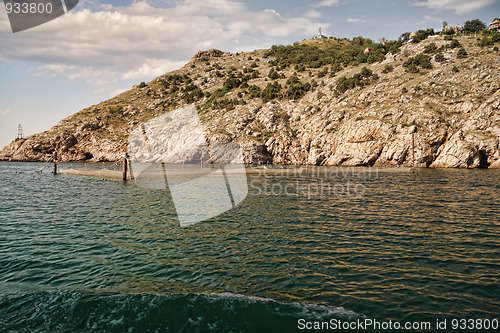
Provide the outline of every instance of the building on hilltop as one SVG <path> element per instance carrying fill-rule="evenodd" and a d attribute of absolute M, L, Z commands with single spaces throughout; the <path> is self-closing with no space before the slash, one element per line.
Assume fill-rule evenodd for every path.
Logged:
<path fill-rule="evenodd" d="M 462 26 L 458 25 L 454 24 L 456 25 L 447 25 L 443 27 L 443 31 L 442 32 L 444 33 L 448 31 L 453 31 L 454 33 L 458 33 L 462 31 Z"/>
<path fill-rule="evenodd" d="M 494 30 L 500 31 L 500 19 L 496 18 L 490 23 L 490 24 L 488 29 L 491 30 L 496 29 Z"/>
<path fill-rule="evenodd" d="M 315 37 L 314 35 L 313 39 L 324 39 L 328 38 L 326 36 L 322 34 L 322 29 L 323 28 L 319 27 L 319 32 Z"/>
<path fill-rule="evenodd" d="M 16 139 L 14 140 L 16 141 L 23 140 L 24 138 L 23 130 L 21 124 L 19 124 L 18 127 L 18 134 Z"/>

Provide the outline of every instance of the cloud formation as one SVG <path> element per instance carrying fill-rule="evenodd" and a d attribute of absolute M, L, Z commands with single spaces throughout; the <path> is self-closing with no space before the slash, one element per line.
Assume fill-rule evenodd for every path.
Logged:
<path fill-rule="evenodd" d="M 366 20 L 358 18 L 349 18 L 348 17 L 347 22 L 352 23 L 362 23 L 366 22 Z"/>
<path fill-rule="evenodd" d="M 432 9 L 445 11 L 446 10 L 452 11 L 459 15 L 469 13 L 481 9 L 497 2 L 498 0 L 441 0 L 426 0 L 424 1 L 418 1 L 414 3 L 415 6 L 426 7 Z"/>
<path fill-rule="evenodd" d="M 4 116 L 10 113 L 12 111 L 10 110 L 12 109 L 8 108 L 3 110 L 1 108 L 0 111 L 0 116 Z"/>
<path fill-rule="evenodd" d="M 322 0 L 316 4 L 315 7 L 331 7 L 340 4 L 341 0 Z"/>
<path fill-rule="evenodd" d="M 96 12 L 86 8 L 79 11 L 71 12 L 55 20 L 31 30 L 12 35 L 6 16 L 0 17 L 0 33 L 4 47 L 0 48 L 0 60 L 21 60 L 39 64 L 39 75 L 63 76 L 69 79 L 91 82 L 95 85 L 104 85 L 122 80 L 130 80 L 145 81 L 180 67 L 190 59 L 197 51 L 215 48 L 235 52 L 267 47 L 277 43 L 283 43 L 314 35 L 310 27 L 320 26 L 329 27 L 324 23 L 314 22 L 315 15 L 286 18 L 273 10 L 249 11 L 244 4 L 230 0 L 184 0 L 169 8 L 158 8 L 145 1 L 137 1 L 126 7 L 103 5 Z"/>
<path fill-rule="evenodd" d="M 427 15 L 424 15 L 423 20 L 417 22 L 417 24 L 434 23 L 446 21 L 443 18 L 435 17 Z"/>

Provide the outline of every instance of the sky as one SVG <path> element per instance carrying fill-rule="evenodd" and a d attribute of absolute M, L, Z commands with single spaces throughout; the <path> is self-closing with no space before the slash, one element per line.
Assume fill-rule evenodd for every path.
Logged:
<path fill-rule="evenodd" d="M 249 51 L 281 44 L 286 45 L 314 36 L 321 26 L 324 35 L 350 38 L 361 36 L 378 41 L 382 38 L 395 40 L 403 33 L 429 28 L 441 29 L 444 21 L 451 25 L 462 25 L 465 21 L 478 18 L 487 24 L 500 15 L 500 0 L 279 0 L 133 0 L 115 1 L 80 0 L 76 7 L 62 16 L 45 24 L 17 33 L 12 32 L 4 5 L 0 3 L 0 149 L 12 141 L 18 134 L 18 124 L 22 125 L 25 136 L 48 130 L 62 119 L 84 108 L 108 99 L 142 81 L 148 82 L 158 76 L 181 67 L 198 51 L 214 48 L 232 52 Z"/>

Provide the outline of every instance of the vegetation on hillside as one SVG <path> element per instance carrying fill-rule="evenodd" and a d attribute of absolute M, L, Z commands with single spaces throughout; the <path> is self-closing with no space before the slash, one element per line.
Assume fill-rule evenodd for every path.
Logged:
<path fill-rule="evenodd" d="M 402 45 L 402 41 L 395 41 L 389 42 L 384 45 L 362 37 L 356 37 L 351 41 L 344 39 L 324 47 L 302 43 L 285 46 L 273 46 L 263 54 L 263 58 L 267 59 L 268 71 L 264 77 L 257 69 L 259 66 L 255 60 L 250 66 L 239 71 L 233 68 L 228 71 L 223 86 L 210 94 L 203 105 L 203 109 L 221 107 L 231 110 L 236 105 L 245 103 L 243 97 L 254 98 L 259 98 L 265 103 L 274 99 L 300 99 L 308 92 L 315 89 L 318 84 L 314 79 L 304 80 L 302 73 L 309 72 L 309 77 L 316 76 L 321 79 L 329 74 L 333 77 L 335 73 L 350 65 L 367 64 L 383 61 L 389 52 L 397 53 Z M 184 95 L 184 101 L 196 101 L 203 98 L 197 87 L 191 87 Z M 362 81 L 366 83 L 366 79 L 371 76 L 350 78 L 347 82 L 355 82 L 353 86 L 360 86 Z M 236 92 L 239 99 L 229 99 L 224 96 L 231 92 Z M 254 81 L 271 80 L 264 86 L 255 85 Z M 221 73 L 224 69 L 220 67 L 212 67 Z M 366 48 L 370 48 L 372 52 L 364 52 Z M 254 60 L 250 56 L 249 60 Z M 350 83 L 345 83 L 350 87 Z"/>
<path fill-rule="evenodd" d="M 337 93 L 341 94 L 345 92 L 349 89 L 352 89 L 356 87 L 363 87 L 369 85 L 374 82 L 378 80 L 378 75 L 373 73 L 369 68 L 363 67 L 361 71 L 351 77 L 347 77 L 343 76 L 339 78 L 337 82 L 336 89 Z"/>
<path fill-rule="evenodd" d="M 169 108 L 184 104 L 200 103 L 202 110 L 217 109 L 231 110 L 238 105 L 246 104 L 249 100 L 258 98 L 264 103 L 277 99 L 285 99 L 296 100 L 302 98 L 307 92 L 314 91 L 319 84 L 316 79 L 321 81 L 323 77 L 333 78 L 337 73 L 350 66 L 367 65 L 383 61 L 388 53 L 397 54 L 404 43 L 409 41 L 410 33 L 403 33 L 397 41 L 378 43 L 360 36 L 351 40 L 334 38 L 316 41 L 306 41 L 289 45 L 274 45 L 269 50 L 258 53 L 264 60 L 256 56 L 245 56 L 247 61 L 245 65 L 210 63 L 211 57 L 204 57 L 197 63 L 191 63 L 191 69 L 201 68 L 204 75 L 197 74 L 193 71 L 167 75 L 160 80 L 161 95 L 164 100 L 163 107 Z M 443 55 L 447 50 L 456 49 L 456 59 L 467 58 L 469 54 L 462 44 L 455 38 L 457 35 L 475 33 L 484 30 L 476 42 L 482 47 L 494 46 L 500 42 L 500 32 L 485 30 L 486 25 L 477 19 L 465 22 L 463 29 L 459 32 L 449 29 L 441 32 L 449 42 L 438 47 L 435 42 L 428 42 L 421 53 L 410 57 L 406 57 L 401 65 L 410 73 L 417 73 L 433 67 L 432 60 L 438 63 L 447 63 L 447 58 Z M 341 76 L 331 88 L 339 95 L 350 89 L 366 86 L 378 80 L 378 76 L 365 66 L 361 71 L 349 77 Z M 411 38 L 412 43 L 418 43 L 435 34 L 434 29 L 418 30 Z M 207 75 L 221 83 L 212 90 L 205 88 L 208 81 Z M 144 82 L 138 88 L 147 89 L 146 93 L 152 97 L 159 95 Z M 380 73 L 387 74 L 396 68 L 392 65 L 386 65 Z M 219 51 L 216 57 L 221 57 L 223 53 Z"/>
<path fill-rule="evenodd" d="M 296 70 L 311 68 L 319 68 L 326 65 L 332 65 L 337 68 L 345 67 L 350 65 L 357 64 L 366 63 L 370 64 L 384 60 L 385 56 L 388 52 L 396 52 L 403 43 L 400 41 L 392 41 L 385 45 L 379 43 L 375 43 L 371 40 L 360 36 L 355 38 L 347 44 L 338 44 L 325 49 L 320 48 L 316 46 L 297 43 L 287 46 L 272 46 L 270 50 L 265 54 L 265 57 L 275 57 L 275 61 L 271 64 L 284 68 L 294 65 Z M 367 53 L 363 52 L 366 48 L 370 48 L 374 51 Z"/>

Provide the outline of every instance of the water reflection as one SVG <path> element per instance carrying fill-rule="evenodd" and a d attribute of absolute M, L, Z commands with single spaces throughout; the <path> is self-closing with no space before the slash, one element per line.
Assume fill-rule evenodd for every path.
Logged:
<path fill-rule="evenodd" d="M 285 302 L 304 302 L 343 307 L 372 318 L 434 320 L 438 316 L 473 316 L 491 317 L 500 313 L 500 278 L 497 273 L 500 266 L 500 199 L 497 193 L 500 186 L 500 173 L 495 171 L 419 170 L 416 174 L 380 170 L 377 177 L 342 176 L 334 181 L 362 183 L 367 188 L 363 196 L 307 195 L 281 195 L 265 194 L 249 186 L 249 195 L 239 207 L 212 220 L 185 228 L 179 226 L 168 191 L 146 190 L 133 184 L 67 176 L 32 175 L 33 165 L 0 164 L 0 185 L 9 192 L 1 192 L 0 209 L 3 214 L 0 232 L 0 285 L 20 283 L 44 287 L 127 292 L 193 293 L 229 292 L 271 298 Z M 258 174 L 249 172 L 249 183 L 262 184 L 267 182 L 284 185 L 319 181 L 316 176 Z M 27 175 L 18 178 L 13 172 L 14 168 L 24 168 Z"/>

